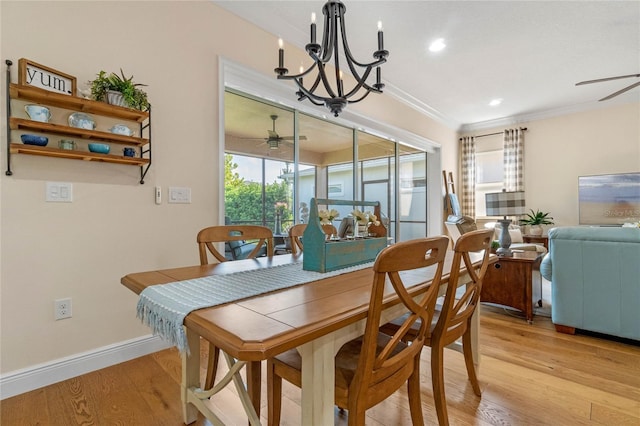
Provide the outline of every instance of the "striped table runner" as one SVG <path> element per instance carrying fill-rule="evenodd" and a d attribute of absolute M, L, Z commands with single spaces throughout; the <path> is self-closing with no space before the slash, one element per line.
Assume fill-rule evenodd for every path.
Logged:
<path fill-rule="evenodd" d="M 252 297 L 262 294 L 304 284 L 322 279 L 371 267 L 373 262 L 357 265 L 342 269 L 325 273 L 303 270 L 303 263 L 281 265 L 263 269 L 237 272 L 225 275 L 217 275 L 147 287 L 141 294 L 137 307 L 137 316 L 143 323 L 151 328 L 153 333 L 175 346 L 182 352 L 188 351 L 183 324 L 184 318 L 192 311 Z"/>

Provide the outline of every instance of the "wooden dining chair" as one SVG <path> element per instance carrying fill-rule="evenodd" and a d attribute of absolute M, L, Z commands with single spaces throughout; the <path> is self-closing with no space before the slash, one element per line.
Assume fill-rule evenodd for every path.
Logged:
<path fill-rule="evenodd" d="M 291 248 L 291 252 L 295 255 L 298 251 L 303 251 L 303 243 L 301 238 L 306 230 L 307 224 L 297 224 L 292 226 L 289 230 L 289 235 Z"/>
<path fill-rule="evenodd" d="M 219 262 L 230 260 L 225 258 L 224 253 L 220 253 L 216 247 L 216 243 L 251 240 L 257 240 L 255 246 L 245 258 L 255 258 L 261 251 L 263 247 L 266 247 L 266 255 L 270 257 L 273 256 L 274 247 L 272 230 L 266 227 L 255 225 L 222 225 L 218 226 L 213 226 L 202 229 L 197 235 L 197 241 L 199 249 L 200 261 L 202 265 L 208 264 L 208 252 Z"/>
<path fill-rule="evenodd" d="M 302 237 L 307 226 L 307 224 L 298 224 L 293 226 L 289 230 L 289 235 L 291 242 L 291 250 L 293 254 L 296 254 L 298 250 L 303 251 L 303 244 Z M 330 236 L 333 235 L 337 235 L 337 230 L 335 226 L 331 224 L 326 224 L 321 226 L 325 234 Z"/>
<path fill-rule="evenodd" d="M 337 237 L 338 232 L 336 227 L 332 224 L 323 224 L 321 226 L 325 234 L 329 236 L 336 235 Z"/>
<path fill-rule="evenodd" d="M 471 342 L 471 325 L 472 317 L 479 303 L 482 284 L 488 265 L 492 235 L 492 230 L 479 230 L 465 233 L 456 241 L 449 279 L 447 283 L 443 303 L 440 309 L 436 309 L 430 329 L 424 340 L 424 345 L 431 347 L 431 369 L 433 393 L 438 420 L 440 426 L 449 425 L 444 383 L 444 369 L 443 364 L 444 348 L 462 337 L 463 352 L 468 376 L 475 394 L 481 397 L 481 391 L 474 366 Z M 379 330 L 391 336 L 405 325 L 405 316 L 384 325 Z M 471 252 L 482 252 L 482 261 L 478 266 L 473 267 L 470 257 Z M 468 276 L 469 280 L 466 284 L 464 294 L 456 296 L 459 284 L 459 280 Z M 409 339 L 413 335 L 421 332 L 421 324 L 416 323 L 407 335 Z M 467 272 L 461 276 L 460 271 L 463 264 Z"/>
<path fill-rule="evenodd" d="M 426 238 L 397 243 L 382 250 L 377 257 L 373 267 L 373 282 L 364 335 L 343 345 L 335 356 L 335 403 L 338 407 L 348 409 L 348 425 L 365 425 L 365 411 L 384 400 L 407 382 L 412 421 L 414 425 L 423 425 L 422 409 L 420 398 L 420 355 L 433 313 L 442 274 L 445 256 L 450 239 L 443 237 Z M 295 349 L 279 355 L 267 361 L 268 425 L 278 425 L 280 420 L 282 382 L 283 378 L 297 386 L 301 387 L 301 357 Z M 386 283 L 397 295 L 399 300 L 410 313 L 402 326 L 392 337 L 379 332 L 380 322 Z M 429 279 L 427 273 L 434 273 L 432 283 L 418 301 L 414 300 L 406 289 L 400 272 L 430 266 L 429 272 L 425 271 L 425 281 Z M 408 340 L 405 335 L 415 323 L 423 324 Z"/>
<path fill-rule="evenodd" d="M 209 263 L 208 252 L 219 262 L 224 262 L 230 260 L 225 258 L 224 253 L 220 253 L 216 248 L 216 244 L 231 241 L 258 240 L 252 251 L 248 254 L 246 258 L 255 258 L 261 251 L 264 246 L 266 246 L 266 254 L 270 257 L 274 256 L 273 233 L 269 228 L 263 226 L 251 225 L 223 225 L 207 227 L 199 231 L 197 235 L 197 240 L 201 265 L 205 265 Z M 220 350 L 213 344 L 209 342 L 209 350 L 207 372 L 205 382 L 205 389 L 210 389 L 213 385 L 216 376 Z"/>

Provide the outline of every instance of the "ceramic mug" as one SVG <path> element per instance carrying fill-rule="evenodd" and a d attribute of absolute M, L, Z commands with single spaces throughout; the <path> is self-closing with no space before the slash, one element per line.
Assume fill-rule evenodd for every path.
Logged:
<path fill-rule="evenodd" d="M 71 140 L 65 140 L 63 139 L 58 142 L 58 146 L 60 149 L 67 150 L 75 150 L 77 147 L 75 141 Z"/>
<path fill-rule="evenodd" d="M 129 157 L 133 157 L 136 155 L 136 151 L 135 148 L 131 148 L 127 147 L 128 148 L 124 148 L 123 151 L 124 156 Z"/>
<path fill-rule="evenodd" d="M 37 105 L 26 105 L 24 108 L 30 119 L 35 121 L 42 122 L 47 122 L 50 120 L 51 116 L 49 109 L 43 106 Z"/>

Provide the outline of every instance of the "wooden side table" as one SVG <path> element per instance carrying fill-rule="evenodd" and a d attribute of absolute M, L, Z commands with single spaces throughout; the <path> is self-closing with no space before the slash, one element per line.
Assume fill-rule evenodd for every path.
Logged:
<path fill-rule="evenodd" d="M 549 248 L 548 245 L 548 236 L 536 235 L 525 234 L 524 236 L 523 234 L 523 243 L 543 244 L 544 246 L 547 250 L 547 252 Z"/>
<path fill-rule="evenodd" d="M 544 253 L 534 251 L 515 252 L 512 257 L 500 256 L 498 262 L 489 266 L 482 285 L 481 296 L 481 301 L 512 307 L 525 313 L 527 321 L 531 323 L 533 319 L 533 302 L 537 302 L 538 306 L 542 306 L 542 281 L 534 290 L 533 279 L 534 269 L 538 270 Z"/>

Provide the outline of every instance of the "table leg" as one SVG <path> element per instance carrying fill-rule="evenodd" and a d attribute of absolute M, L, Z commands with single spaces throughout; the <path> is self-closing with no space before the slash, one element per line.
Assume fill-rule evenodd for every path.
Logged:
<path fill-rule="evenodd" d="M 261 361 L 251 361 L 246 364 L 246 369 L 247 391 L 258 418 L 260 415 L 261 393 Z"/>
<path fill-rule="evenodd" d="M 200 388 L 200 336 L 185 327 L 185 331 L 190 354 L 182 353 L 182 371 L 181 394 L 183 414 L 183 423 L 190 424 L 197 420 L 198 410 L 194 405 L 188 402 L 188 390 L 191 388 Z"/>
<path fill-rule="evenodd" d="M 334 423 L 334 363 L 335 359 L 334 338 L 329 334 L 298 347 L 302 360 L 302 425 L 328 425 Z"/>

